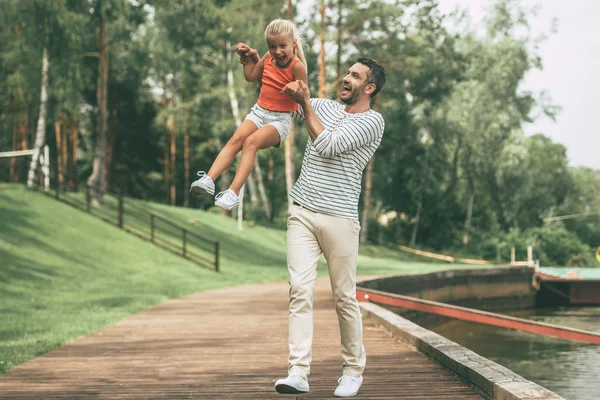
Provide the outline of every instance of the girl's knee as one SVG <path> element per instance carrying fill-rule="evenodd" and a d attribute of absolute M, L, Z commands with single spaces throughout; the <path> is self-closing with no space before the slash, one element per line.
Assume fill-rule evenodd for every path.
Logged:
<path fill-rule="evenodd" d="M 244 139 L 241 135 L 235 134 L 229 139 L 229 140 L 227 144 L 229 147 L 238 151 L 242 149 L 244 143 Z"/>
<path fill-rule="evenodd" d="M 258 139 L 252 136 L 248 136 L 243 142 L 242 148 L 246 151 L 255 151 L 259 149 L 260 143 Z"/>

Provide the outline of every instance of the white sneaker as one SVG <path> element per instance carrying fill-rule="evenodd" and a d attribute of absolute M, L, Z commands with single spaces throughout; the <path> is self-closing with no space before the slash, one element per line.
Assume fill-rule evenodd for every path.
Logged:
<path fill-rule="evenodd" d="M 215 197 L 216 201 L 215 200 L 215 205 L 226 210 L 230 210 L 238 206 L 240 202 L 239 198 L 232 190 L 228 189 L 228 190 L 218 193 Z"/>
<path fill-rule="evenodd" d="M 275 389 L 278 393 L 287 394 L 300 394 L 309 392 L 309 385 L 307 379 L 303 376 L 295 374 L 289 374 L 287 378 L 280 379 L 275 382 Z"/>
<path fill-rule="evenodd" d="M 197 174 L 200 178 L 192 183 L 190 188 L 190 192 L 200 192 L 204 191 L 214 196 L 215 189 L 215 185 L 211 177 L 210 177 L 203 171 L 198 171 Z"/>
<path fill-rule="evenodd" d="M 363 382 L 362 376 L 357 377 L 353 377 L 348 375 L 344 375 L 338 380 L 339 386 L 335 389 L 334 394 L 335 397 L 351 397 L 356 396 Z"/>

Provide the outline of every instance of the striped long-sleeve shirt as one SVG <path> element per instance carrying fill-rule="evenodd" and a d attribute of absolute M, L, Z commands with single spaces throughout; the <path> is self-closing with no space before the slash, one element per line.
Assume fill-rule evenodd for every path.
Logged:
<path fill-rule="evenodd" d="M 347 113 L 344 105 L 330 99 L 310 99 L 315 112 L 325 129 L 314 141 L 308 139 L 299 177 L 292 190 L 291 196 L 294 201 L 316 212 L 358 220 L 358 206 L 361 189 L 362 172 L 380 144 L 384 130 L 384 121 L 382 115 L 373 110 L 361 113 Z M 294 113 L 296 117 L 303 119 L 302 108 Z"/>

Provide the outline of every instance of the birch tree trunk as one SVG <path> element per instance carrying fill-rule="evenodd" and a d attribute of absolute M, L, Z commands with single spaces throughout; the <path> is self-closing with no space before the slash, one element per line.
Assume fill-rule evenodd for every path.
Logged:
<path fill-rule="evenodd" d="M 88 178 L 88 183 L 91 187 L 92 204 L 96 206 L 103 203 L 103 194 L 102 190 L 105 190 L 104 170 L 105 164 L 108 122 L 107 107 L 108 76 L 109 62 L 109 50 L 107 41 L 105 8 L 102 0 L 98 0 L 98 4 L 100 16 L 100 24 L 98 38 L 100 48 L 99 55 L 99 71 L 97 93 L 97 99 L 99 115 L 98 125 L 98 129 L 92 175 Z"/>
<path fill-rule="evenodd" d="M 42 58 L 42 80 L 41 84 L 40 107 L 39 115 L 37 124 L 36 135 L 34 146 L 34 153 L 31 160 L 28 174 L 27 187 L 32 188 L 34 184 L 36 171 L 40 155 L 41 150 L 45 142 L 45 130 L 47 107 L 47 99 L 48 77 L 49 61 L 46 47 L 44 47 Z"/>

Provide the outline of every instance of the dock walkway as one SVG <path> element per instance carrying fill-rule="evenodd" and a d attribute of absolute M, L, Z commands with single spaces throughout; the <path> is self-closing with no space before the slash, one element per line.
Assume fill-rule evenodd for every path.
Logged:
<path fill-rule="evenodd" d="M 8 374 L 0 377 L 0 399 L 91 399 L 283 399 L 297 396 L 276 394 L 273 387 L 275 380 L 287 374 L 287 282 L 278 282 L 202 292 L 166 302 L 133 315 L 107 328 L 16 367 Z M 392 338 L 369 322 L 365 320 L 364 343 L 367 353 L 367 366 L 362 387 L 356 399 L 454 400 L 481 399 L 473 390 L 449 372 L 405 343 Z M 296 397 L 303 399 L 331 399 L 341 371 L 340 341 L 337 319 L 328 278 L 319 278 L 315 292 L 315 323 L 312 370 L 309 379 L 311 390 L 309 394 Z"/>

